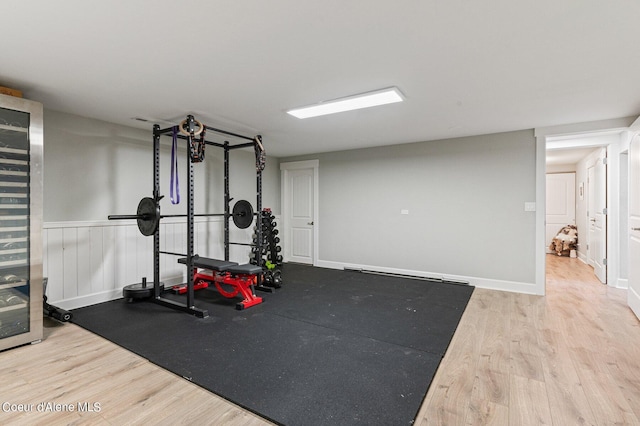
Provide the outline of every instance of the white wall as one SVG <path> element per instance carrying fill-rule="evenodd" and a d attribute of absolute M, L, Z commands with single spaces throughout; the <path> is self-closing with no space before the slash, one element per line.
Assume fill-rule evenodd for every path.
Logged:
<path fill-rule="evenodd" d="M 140 198 L 153 195 L 153 151 L 151 130 L 142 130 L 45 109 L 44 140 L 44 275 L 49 277 L 48 292 L 51 301 L 63 307 L 72 308 L 121 296 L 121 288 L 125 285 L 140 281 L 142 276 L 152 277 L 153 256 L 152 239 L 139 234 L 134 221 L 106 221 L 108 214 L 134 214 Z M 222 213 L 224 209 L 224 184 L 223 149 L 207 146 L 204 163 L 195 164 L 195 213 Z M 253 150 L 232 150 L 230 154 L 230 192 L 235 201 L 246 198 L 256 207 L 256 187 L 255 158 Z M 169 199 L 170 162 L 170 137 L 163 137 L 161 148 L 161 193 L 166 196 L 161 202 L 162 214 L 186 214 L 186 195 L 187 185 L 185 148 L 180 151 L 179 166 L 182 203 L 172 206 Z M 223 224 L 220 218 L 198 219 L 196 234 L 198 255 L 223 258 Z M 263 176 L 263 207 L 271 207 L 276 215 L 280 209 L 280 179 L 278 161 L 269 156 Z M 161 244 L 164 250 L 185 252 L 186 232 L 185 219 L 165 219 L 161 228 Z M 162 255 L 161 280 L 184 281 L 184 266 L 178 265 L 175 258 Z M 232 226 L 231 241 L 250 242 L 251 228 L 239 231 Z M 248 248 L 235 246 L 231 251 L 232 261 L 248 262 Z M 212 134 L 206 138 L 223 143 Z M 265 146 L 268 151 L 268 140 L 264 140 Z"/>
<path fill-rule="evenodd" d="M 370 265 L 406 271 L 419 271 L 452 277 L 469 278 L 473 283 L 484 286 L 530 292 L 535 280 L 535 212 L 524 212 L 524 202 L 535 201 L 536 144 L 532 130 L 357 150 L 281 159 L 282 162 L 319 158 L 320 232 L 319 259 L 326 264 Z M 401 208 L 409 210 L 409 215 L 400 215 Z"/>
<path fill-rule="evenodd" d="M 153 195 L 153 154 L 151 129 L 147 130 L 133 128 L 49 110 L 45 110 L 44 177 L 44 222 L 103 220 L 110 214 L 134 214 L 140 198 Z M 195 211 L 203 213 L 220 213 L 224 211 L 223 187 L 223 149 L 207 146 L 204 163 L 194 164 L 195 176 Z M 252 150 L 233 150 L 230 154 L 230 193 L 235 200 L 247 199 L 255 206 L 256 197 L 255 158 Z M 185 213 L 187 182 L 185 149 L 180 152 L 179 166 L 182 203 L 173 207 L 169 200 L 170 166 L 170 136 L 162 137 L 161 154 L 161 193 L 166 196 L 161 202 L 163 214 Z M 272 208 L 278 214 L 280 206 L 279 172 L 277 160 L 269 157 L 263 176 L 263 206 Z M 268 153 L 268 140 L 264 140 L 265 146 Z"/>
<path fill-rule="evenodd" d="M 70 309 L 111 300 L 122 296 L 122 289 L 125 285 L 140 282 L 144 276 L 149 282 L 153 282 L 153 238 L 143 236 L 138 230 L 134 220 L 125 221 L 65 222 L 49 222 L 44 224 L 43 241 L 44 245 L 43 258 L 44 276 L 48 277 L 47 295 L 51 303 L 66 309 Z M 219 259 L 224 258 L 223 233 L 223 219 L 217 218 L 196 218 L 195 229 L 195 252 Z M 160 226 L 161 251 L 186 252 L 186 224 L 184 219 L 164 219 Z M 166 286 L 186 282 L 186 268 L 177 262 L 176 256 L 161 254 L 160 259 L 160 279 Z M 242 246 L 232 246 L 230 250 L 230 260 L 242 263 L 247 263 L 249 248 Z M 251 241 L 251 228 L 241 230 L 233 227 L 230 233 L 234 241 Z"/>

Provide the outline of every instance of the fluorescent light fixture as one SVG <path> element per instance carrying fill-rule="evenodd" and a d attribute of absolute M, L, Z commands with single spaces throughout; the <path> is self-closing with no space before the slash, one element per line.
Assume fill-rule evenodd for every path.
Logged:
<path fill-rule="evenodd" d="M 401 102 L 405 99 L 396 87 L 392 87 L 385 89 L 379 90 L 324 102 L 314 105 L 294 109 L 287 111 L 287 113 L 301 119 L 331 114 L 341 112 L 378 106 L 393 103 Z"/>

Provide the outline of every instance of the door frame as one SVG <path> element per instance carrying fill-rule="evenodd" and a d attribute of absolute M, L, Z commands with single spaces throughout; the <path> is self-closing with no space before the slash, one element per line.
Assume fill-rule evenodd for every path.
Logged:
<path fill-rule="evenodd" d="M 313 198 L 314 208 L 313 206 L 314 223 L 312 236 L 313 240 L 312 245 L 313 250 L 312 259 L 312 265 L 316 266 L 318 262 L 320 220 L 319 215 L 319 159 L 313 160 L 309 160 L 280 163 L 281 177 L 281 205 L 282 219 L 281 217 L 283 235 L 281 241 L 286 244 L 290 232 L 289 215 L 290 199 L 292 195 L 287 184 L 289 177 L 289 172 L 293 170 L 313 169 Z M 283 261 L 287 262 L 290 260 L 287 254 L 289 251 L 285 249 L 284 252 Z"/>
<path fill-rule="evenodd" d="M 629 196 L 627 200 L 631 202 L 632 193 L 636 188 L 631 183 L 637 176 L 637 164 L 634 164 L 633 154 L 635 154 L 634 147 L 634 139 L 640 139 L 640 117 L 630 128 L 629 144 L 627 148 L 629 161 L 629 167 L 627 170 L 628 194 Z M 627 276 L 627 304 L 636 316 L 640 319 L 640 292 L 637 291 L 638 286 L 636 270 L 629 268 Z M 629 258 L 630 256 L 632 239 L 637 239 L 636 231 L 631 229 L 635 222 L 632 216 L 632 210 L 633 206 L 629 202 L 627 211 L 628 222 L 626 228 L 626 238 Z M 631 261 L 628 265 L 631 266 Z"/>
<path fill-rule="evenodd" d="M 638 117 L 633 116 L 590 122 L 539 128 L 534 129 L 534 136 L 536 140 L 536 186 L 535 251 L 536 255 L 534 293 L 540 295 L 546 295 L 546 250 L 545 246 L 546 186 L 546 150 L 547 138 L 582 134 L 613 133 L 621 133 L 627 130 Z M 606 193 L 609 207 L 609 214 L 607 238 L 608 253 L 609 259 L 618 259 L 619 237 L 618 232 L 612 232 L 612 228 L 618 224 L 617 216 L 618 212 L 617 206 L 618 188 L 616 186 Z M 611 147 L 613 152 L 609 152 L 608 157 L 617 159 L 608 166 L 608 183 L 618 182 L 617 167 L 613 167 L 620 158 L 619 152 L 620 146 Z M 619 276 L 616 262 L 609 262 L 607 270 L 608 285 L 616 286 Z"/>

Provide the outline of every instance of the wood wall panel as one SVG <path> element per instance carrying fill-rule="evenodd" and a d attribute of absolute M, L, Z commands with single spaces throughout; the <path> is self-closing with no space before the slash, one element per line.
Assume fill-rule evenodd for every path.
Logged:
<path fill-rule="evenodd" d="M 44 243 L 43 252 L 44 276 L 49 278 L 47 293 L 50 302 L 67 309 L 72 309 L 121 297 L 121 289 L 126 285 L 138 282 L 144 277 L 153 282 L 153 237 L 146 237 L 140 234 L 134 221 L 64 222 L 48 223 L 44 225 L 43 239 Z M 195 221 L 194 253 L 207 257 L 224 259 L 224 224 L 222 218 L 214 217 Z M 160 226 L 161 250 L 179 253 L 187 253 L 186 219 L 164 220 Z M 186 268 L 177 262 L 178 256 L 162 254 L 160 258 L 160 279 L 168 285 L 186 281 Z M 240 263 L 248 263 L 249 248 L 245 246 L 230 246 L 230 260 Z M 253 227 L 243 230 L 231 226 L 231 241 L 247 243 L 251 241 Z"/>

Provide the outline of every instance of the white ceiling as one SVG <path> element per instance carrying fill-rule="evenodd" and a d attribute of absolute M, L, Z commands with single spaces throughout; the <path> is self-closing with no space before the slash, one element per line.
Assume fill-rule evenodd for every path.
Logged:
<path fill-rule="evenodd" d="M 34 0 L 11 2 L 11 8 L 4 11 L 0 31 L 3 46 L 0 61 L 0 84 L 23 90 L 26 97 L 43 102 L 44 107 L 127 125 L 152 127 L 130 119 L 134 117 L 179 121 L 189 112 L 208 125 L 248 134 L 262 134 L 268 154 L 282 156 L 457 137 L 630 116 L 640 114 L 639 1 L 541 0 L 446 0 L 325 0 L 321 1 L 277 0 L 264 1 L 128 0 L 93 1 L 79 0 Z M 395 85 L 407 96 L 404 103 L 299 121 L 285 113 L 287 109 Z"/>
<path fill-rule="evenodd" d="M 610 131 L 604 131 L 580 134 L 573 134 L 548 137 L 546 141 L 546 165 L 574 165 L 589 155 L 598 147 L 603 147 L 620 142 L 621 134 L 621 130 L 612 130 Z"/>
<path fill-rule="evenodd" d="M 592 153 L 596 149 L 593 147 L 588 148 L 578 148 L 549 151 L 547 151 L 546 158 L 546 165 L 574 165 Z"/>

